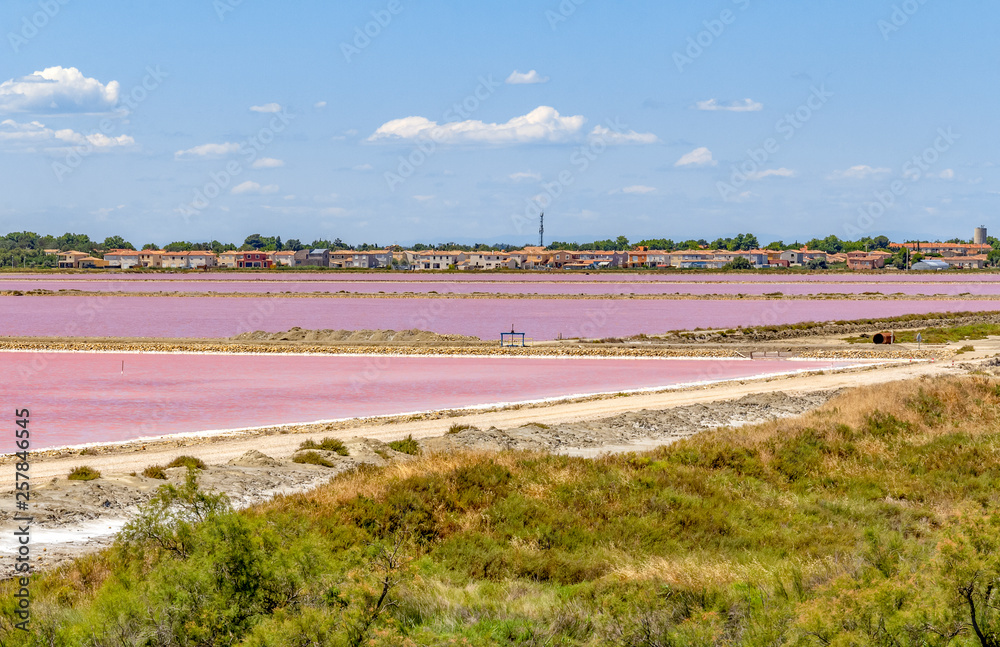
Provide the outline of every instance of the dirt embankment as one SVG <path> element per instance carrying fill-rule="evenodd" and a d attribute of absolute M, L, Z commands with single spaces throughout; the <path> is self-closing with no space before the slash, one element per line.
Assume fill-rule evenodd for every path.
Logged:
<path fill-rule="evenodd" d="M 694 331 L 676 331 L 657 338 L 670 343 L 691 344 L 717 343 L 722 344 L 740 344 L 790 340 L 803 338 L 829 336 L 871 335 L 877 332 L 897 330 L 915 330 L 934 327 L 953 327 L 984 323 L 991 324 L 1000 324 L 1000 312 L 979 313 L 946 313 L 940 316 L 926 315 L 916 315 L 887 319 L 824 323 L 812 323 L 739 329 Z"/>
<path fill-rule="evenodd" d="M 338 343 L 359 344 L 392 342 L 399 343 L 438 343 L 459 342 L 478 343 L 483 341 L 477 337 L 454 334 L 442 334 L 414 329 L 401 331 L 389 330 L 309 330 L 295 327 L 285 332 L 271 333 L 263 331 L 246 332 L 228 339 L 238 342 L 285 342 Z"/>

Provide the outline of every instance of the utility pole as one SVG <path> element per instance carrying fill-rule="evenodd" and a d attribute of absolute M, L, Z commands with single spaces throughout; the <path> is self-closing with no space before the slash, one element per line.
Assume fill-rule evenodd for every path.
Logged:
<path fill-rule="evenodd" d="M 540 247 L 544 248 L 544 212 L 540 213 L 539 244 Z"/>

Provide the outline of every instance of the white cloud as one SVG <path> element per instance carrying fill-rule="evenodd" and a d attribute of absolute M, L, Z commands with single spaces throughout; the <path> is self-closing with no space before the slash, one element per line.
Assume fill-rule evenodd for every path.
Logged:
<path fill-rule="evenodd" d="M 721 102 L 715 99 L 696 102 L 696 109 L 703 111 L 720 111 L 743 112 L 755 112 L 763 110 L 763 104 L 747 98 L 741 101 Z"/>
<path fill-rule="evenodd" d="M 638 133 L 632 130 L 625 132 L 618 132 L 602 126 L 596 126 L 589 135 L 592 140 L 601 140 L 608 144 L 651 144 L 656 143 L 660 140 L 657 136 L 651 133 Z"/>
<path fill-rule="evenodd" d="M 201 145 L 185 150 L 175 152 L 175 159 L 179 160 L 195 158 L 208 158 L 221 157 L 237 153 L 241 149 L 240 144 L 228 142 L 227 143 L 217 144 L 212 143 Z"/>
<path fill-rule="evenodd" d="M 374 167 L 370 164 L 369 163 L 354 166 L 352 170 L 362 172 L 366 172 L 374 170 Z"/>
<path fill-rule="evenodd" d="M 0 113 L 26 112 L 63 114 L 68 113 L 100 113 L 110 111 L 116 107 L 119 100 L 120 85 L 116 80 L 103 85 L 99 80 L 85 77 L 77 68 L 65 68 L 57 66 L 35 72 L 31 75 L 6 81 L 0 85 Z"/>
<path fill-rule="evenodd" d="M 712 152 L 706 147 L 700 147 L 682 156 L 674 165 L 676 167 L 682 167 L 693 166 L 697 167 L 706 166 L 717 166 L 718 162 L 714 160 Z"/>
<path fill-rule="evenodd" d="M 70 147 L 91 146 L 96 150 L 104 150 L 135 145 L 133 137 L 122 135 L 113 137 L 97 132 L 87 135 L 68 129 L 55 130 L 47 127 L 39 121 L 20 123 L 8 119 L 0 122 L 0 143 L 30 151 L 40 148 L 47 151 L 62 150 Z"/>
<path fill-rule="evenodd" d="M 541 175 L 537 173 L 527 172 L 517 172 L 509 175 L 509 179 L 510 179 L 516 182 L 531 180 L 532 181 L 541 181 Z"/>
<path fill-rule="evenodd" d="M 526 115 L 514 118 L 504 124 L 486 123 L 476 120 L 439 124 L 422 117 L 409 117 L 386 122 L 366 141 L 375 142 L 388 140 L 397 141 L 431 140 L 439 144 L 467 144 L 472 143 L 495 144 L 515 144 L 545 142 L 571 142 L 583 139 L 586 120 L 583 116 L 562 116 L 556 109 L 546 106 L 540 106 Z M 592 139 L 601 139 L 606 144 L 647 144 L 659 141 L 654 134 L 614 130 L 598 125 L 587 136 Z"/>
<path fill-rule="evenodd" d="M 259 158 L 253 162 L 252 167 L 254 169 L 270 169 L 279 168 L 285 166 L 285 162 L 283 160 L 272 158 Z"/>
<path fill-rule="evenodd" d="M 510 76 L 506 79 L 506 83 L 511 85 L 528 84 L 541 84 L 549 81 L 549 77 L 542 77 L 536 70 L 532 70 L 524 74 L 518 71 L 512 72 Z"/>
<path fill-rule="evenodd" d="M 96 210 L 89 212 L 93 215 L 97 216 L 99 221 L 107 220 L 107 216 L 116 211 L 121 210 L 125 208 L 124 204 L 115 207 L 107 208 L 100 208 Z"/>
<path fill-rule="evenodd" d="M 876 168 L 866 165 L 857 165 L 842 171 L 836 171 L 829 177 L 836 180 L 843 179 L 863 180 L 872 177 L 876 177 L 891 174 L 891 169 L 882 167 Z"/>
<path fill-rule="evenodd" d="M 945 180 L 951 180 L 955 179 L 955 173 L 953 169 L 946 169 L 940 173 L 939 178 Z"/>
<path fill-rule="evenodd" d="M 494 144 L 510 144 L 540 142 L 563 142 L 579 137 L 586 119 L 581 116 L 562 117 L 554 108 L 542 106 L 523 116 L 514 118 L 504 124 L 486 123 L 476 120 L 439 124 L 422 117 L 409 117 L 388 122 L 380 127 L 367 141 L 374 142 L 388 140 L 423 140 L 430 139 L 441 144 L 483 143 Z"/>
<path fill-rule="evenodd" d="M 325 108 L 327 106 L 327 102 L 325 101 L 319 101 L 314 104 L 314 108 L 319 109 Z"/>
<path fill-rule="evenodd" d="M 234 195 L 252 195 L 250 194 L 262 195 L 273 194 L 278 192 L 280 188 L 278 185 L 269 185 L 263 186 L 256 182 L 250 181 L 246 181 L 234 187 L 230 192 Z"/>
<path fill-rule="evenodd" d="M 276 113 L 281 112 L 282 108 L 280 104 L 271 102 L 263 105 L 255 106 L 251 106 L 249 110 L 260 113 Z"/>
<path fill-rule="evenodd" d="M 795 176 L 796 172 L 793 170 L 785 168 L 780 168 L 778 169 L 770 169 L 747 174 L 747 178 L 751 180 L 761 180 L 770 177 L 781 177 L 786 178 Z"/>
<path fill-rule="evenodd" d="M 635 194 L 642 195 L 649 194 L 657 192 L 657 188 L 641 185 L 633 185 L 635 186 L 624 187 L 621 191 L 626 194 Z"/>
<path fill-rule="evenodd" d="M 413 195 L 413 199 L 421 202 L 425 202 L 433 200 L 437 196 L 431 195 Z"/>

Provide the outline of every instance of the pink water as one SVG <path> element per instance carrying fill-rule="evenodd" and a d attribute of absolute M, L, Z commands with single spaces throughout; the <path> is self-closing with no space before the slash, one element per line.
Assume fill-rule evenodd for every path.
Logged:
<path fill-rule="evenodd" d="M 687 383 L 752 377 L 769 374 L 850 366 L 852 362 L 759 360 L 617 360 L 517 358 L 468 358 L 100 354 L 78 353 L 0 353 L 0 394 L 7 410 L 30 408 L 34 449 L 97 442 L 110 442 L 183 433 L 423 411 L 672 386 Z M 450 423 L 441 421 L 442 434 Z"/>
<path fill-rule="evenodd" d="M 751 283 L 728 281 L 695 282 L 569 281 L 388 281 L 384 280 L 338 281 L 164 280 L 160 279 L 144 280 L 8 280 L 0 279 L 0 290 L 84 290 L 94 292 L 196 292 L 280 294 L 286 292 L 297 294 L 334 293 L 376 294 L 382 292 L 389 294 L 417 293 L 578 295 L 660 295 L 683 294 L 687 295 L 736 294 L 758 295 L 777 293 L 792 295 L 858 294 L 867 293 L 918 295 L 1000 295 L 1000 281 L 930 282 L 755 282 Z"/>
<path fill-rule="evenodd" d="M 700 328 L 727 328 L 947 312 L 1000 310 L 999 301 L 964 301 L 740 300 L 476 299 L 362 298 L 324 299 L 290 298 L 80 297 L 54 296 L 50 297 L 0 297 L 0 336 L 77 336 L 217 338 L 255 330 L 279 332 L 296 326 L 307 329 L 415 329 L 470 335 L 486 339 L 498 339 L 500 333 L 513 327 L 535 339 L 616 337 Z"/>

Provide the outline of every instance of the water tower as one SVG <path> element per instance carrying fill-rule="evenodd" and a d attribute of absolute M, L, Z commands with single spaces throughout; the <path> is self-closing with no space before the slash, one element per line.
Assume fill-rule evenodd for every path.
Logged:
<path fill-rule="evenodd" d="M 984 226 L 980 226 L 975 229 L 974 236 L 974 244 L 979 245 L 987 245 L 987 228 Z"/>

